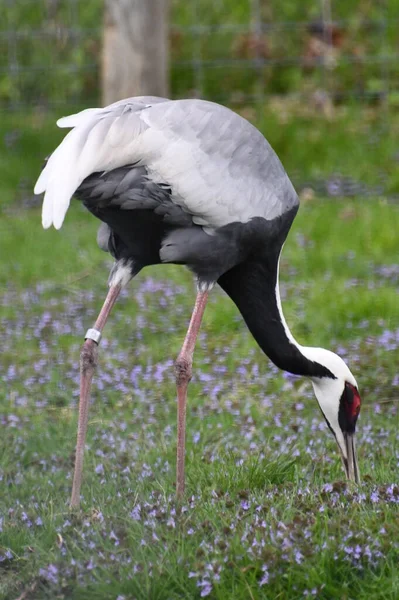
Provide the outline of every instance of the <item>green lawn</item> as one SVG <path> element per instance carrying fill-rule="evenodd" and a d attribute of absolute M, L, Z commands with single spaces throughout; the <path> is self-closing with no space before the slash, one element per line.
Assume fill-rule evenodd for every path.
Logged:
<path fill-rule="evenodd" d="M 0 134 L 17 131 L 17 139 L 0 150 L 0 176 L 2 183 L 0 234 L 0 326 L 2 346 L 0 404 L 0 598 L 15 600 L 55 599 L 110 600 L 240 599 L 395 600 L 399 597 L 399 474 L 398 374 L 399 330 L 398 205 L 381 197 L 325 198 L 316 195 L 303 203 L 285 246 L 281 271 L 283 304 L 287 320 L 300 343 L 327 347 L 343 355 L 359 382 L 364 404 L 358 426 L 358 450 L 363 483 L 357 488 L 346 487 L 335 443 L 320 414 L 309 383 L 278 372 L 256 346 L 231 302 L 218 290 L 213 291 L 194 361 L 194 377 L 189 390 L 187 457 L 187 494 L 181 506 L 174 499 L 176 415 L 173 363 L 185 333 L 195 293 L 191 275 L 181 267 L 162 266 L 143 271 L 122 296 L 105 330 L 91 408 L 81 511 L 72 514 L 68 507 L 76 432 L 79 350 L 84 332 L 92 324 L 104 298 L 110 259 L 95 246 L 96 221 L 75 202 L 61 232 L 41 230 L 39 208 L 34 206 L 30 191 L 42 160 L 61 136 L 47 120 L 31 117 L 22 126 L 14 116 L 1 126 Z M 363 114 L 356 119 L 349 111 L 332 124 L 305 116 L 283 122 L 269 109 L 259 122 L 290 172 L 304 172 L 304 179 L 326 177 L 336 170 L 372 185 L 375 164 L 380 164 L 395 192 L 393 124 L 379 145 L 354 149 L 368 133 Z"/>

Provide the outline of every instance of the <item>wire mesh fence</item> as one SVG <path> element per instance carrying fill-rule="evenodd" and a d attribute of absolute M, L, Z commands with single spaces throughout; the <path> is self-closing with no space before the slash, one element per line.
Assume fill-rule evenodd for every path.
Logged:
<path fill-rule="evenodd" d="M 233 105 L 248 107 L 278 104 L 280 111 L 296 102 L 306 111 L 322 113 L 328 120 L 337 106 L 352 104 L 373 109 L 375 116 L 369 142 L 375 144 L 389 127 L 389 110 L 399 105 L 397 34 L 399 0 L 360 0 L 353 2 L 326 0 L 216 0 L 171 0 L 170 52 L 171 58 L 171 96 L 176 97 L 204 97 Z M 63 112 L 75 107 L 100 104 L 101 46 L 103 15 L 103 3 L 99 0 L 4 0 L 0 6 L 0 111 L 16 113 L 34 108 Z M 322 184 L 324 193 L 338 195 L 368 192 L 347 177 L 334 175 L 330 181 Z M 371 193 L 384 193 L 383 176 L 374 177 Z"/>
<path fill-rule="evenodd" d="M 172 5 L 170 36 L 171 64 L 171 90 L 173 96 L 203 96 L 227 102 L 252 102 L 271 94 L 308 96 L 313 94 L 320 103 L 328 97 L 335 103 L 356 97 L 368 102 L 396 101 L 396 90 L 391 88 L 397 73 L 396 31 L 399 19 L 391 19 L 387 0 L 374 3 L 365 2 L 335 3 L 330 0 L 310 0 L 299 3 L 292 0 L 283 2 L 264 0 L 218 0 L 212 3 L 204 0 L 173 0 Z M 0 10 L 0 100 L 2 108 L 17 109 L 24 105 L 56 106 L 60 104 L 83 103 L 97 98 L 100 84 L 101 36 L 103 7 L 101 0 L 3 0 Z"/>

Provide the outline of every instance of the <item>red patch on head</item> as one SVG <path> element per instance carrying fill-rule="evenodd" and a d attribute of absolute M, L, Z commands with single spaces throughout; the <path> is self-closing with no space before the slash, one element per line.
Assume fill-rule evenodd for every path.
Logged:
<path fill-rule="evenodd" d="M 349 383 L 345 383 L 345 409 L 347 416 L 350 421 L 355 423 L 359 414 L 361 406 L 361 401 L 359 393 L 356 387 Z"/>

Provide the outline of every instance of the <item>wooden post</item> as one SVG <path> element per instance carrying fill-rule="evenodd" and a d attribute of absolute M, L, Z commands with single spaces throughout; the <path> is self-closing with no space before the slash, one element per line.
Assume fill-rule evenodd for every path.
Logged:
<path fill-rule="evenodd" d="M 168 96 L 168 0 L 106 0 L 104 30 L 102 70 L 102 100 L 105 105 L 130 96 L 151 95 Z"/>

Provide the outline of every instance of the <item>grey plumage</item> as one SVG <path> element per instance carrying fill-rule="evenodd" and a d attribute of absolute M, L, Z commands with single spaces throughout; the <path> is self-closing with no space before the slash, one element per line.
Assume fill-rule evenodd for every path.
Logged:
<path fill-rule="evenodd" d="M 98 236 L 99 247 L 111 252 L 116 259 L 131 257 L 137 268 L 160 261 L 187 264 L 200 276 L 217 279 L 221 274 L 247 256 L 257 245 L 248 233 L 256 231 L 250 223 L 258 218 L 273 224 L 286 214 L 285 222 L 291 223 L 298 206 L 298 197 L 278 158 L 261 133 L 247 121 L 229 109 L 214 103 L 198 100 L 171 101 L 159 98 L 140 97 L 123 100 L 103 109 L 90 109 L 60 120 L 59 126 L 75 127 L 50 158 L 37 185 L 47 190 L 43 208 L 43 222 L 45 226 L 53 222 L 56 227 L 61 225 L 69 200 L 66 193 L 74 193 L 94 215 L 108 224 L 108 228 L 101 227 Z M 264 234 L 263 244 L 270 244 L 270 228 L 261 226 L 255 229 Z M 52 187 L 58 176 L 61 180 L 55 191 Z M 244 252 L 242 239 L 246 242 Z"/>
<path fill-rule="evenodd" d="M 245 222 L 256 216 L 270 220 L 286 212 L 299 203 L 294 189 L 278 158 L 261 133 L 247 121 L 232 111 L 220 105 L 200 100 L 154 101 L 147 98 L 131 98 L 102 109 L 93 109 L 59 120 L 62 127 L 74 127 L 50 158 L 35 188 L 36 192 L 46 191 L 43 207 L 43 225 L 60 227 L 69 204 L 69 199 L 83 181 L 93 173 L 108 172 L 130 164 L 145 167 L 148 180 L 157 185 L 168 185 L 172 202 L 191 215 L 194 223 L 210 231 L 234 221 Z"/>
<path fill-rule="evenodd" d="M 108 224 L 104 222 L 100 226 L 97 233 L 97 243 L 100 249 L 106 252 L 109 252 L 109 240 L 112 233 L 112 231 Z"/>

